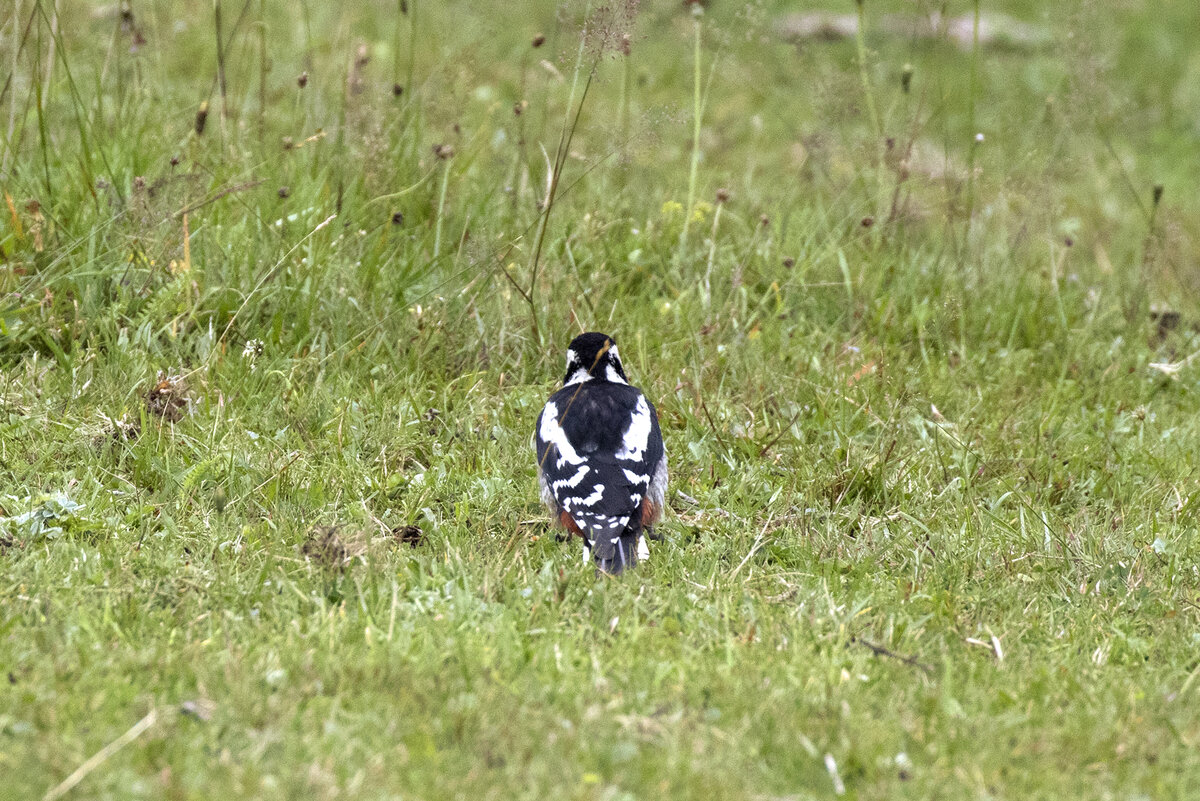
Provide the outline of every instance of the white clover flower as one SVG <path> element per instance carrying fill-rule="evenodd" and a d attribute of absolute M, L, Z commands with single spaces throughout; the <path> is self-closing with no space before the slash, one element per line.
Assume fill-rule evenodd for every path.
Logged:
<path fill-rule="evenodd" d="M 264 350 L 264 342 L 258 339 L 251 339 L 246 342 L 242 352 L 242 358 L 248 360 L 251 365 L 251 370 L 254 369 L 256 359 L 261 356 Z"/>

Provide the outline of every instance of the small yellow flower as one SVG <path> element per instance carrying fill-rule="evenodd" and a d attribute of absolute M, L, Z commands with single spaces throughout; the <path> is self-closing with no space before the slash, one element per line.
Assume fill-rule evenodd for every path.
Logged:
<path fill-rule="evenodd" d="M 676 201 L 670 200 L 663 203 L 661 210 L 661 215 L 665 217 L 671 217 L 683 211 L 683 205 Z"/>
<path fill-rule="evenodd" d="M 712 210 L 712 205 L 704 201 L 701 201 L 696 203 L 692 210 L 691 221 L 695 223 L 703 222 Z"/>

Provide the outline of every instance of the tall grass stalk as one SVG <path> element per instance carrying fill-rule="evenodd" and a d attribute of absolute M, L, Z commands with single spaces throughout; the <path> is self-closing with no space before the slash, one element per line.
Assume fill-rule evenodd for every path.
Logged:
<path fill-rule="evenodd" d="M 260 18 L 258 23 L 259 65 L 259 81 L 258 92 L 259 98 L 258 121 L 258 130 L 260 146 L 266 146 L 267 75 L 268 71 L 267 40 L 266 33 L 267 28 L 265 0 L 260 0 L 259 5 Z"/>
<path fill-rule="evenodd" d="M 407 13 L 407 0 L 397 0 L 396 14 L 392 40 L 393 54 L 393 67 L 392 74 L 394 86 L 402 86 L 401 81 L 402 76 L 401 39 L 403 27 L 403 20 Z"/>
<path fill-rule="evenodd" d="M 440 251 L 442 231 L 450 171 L 450 161 L 447 159 L 443 167 L 442 179 L 440 188 L 438 205 L 435 222 L 435 233 L 433 253 L 434 262 L 438 260 L 440 256 Z"/>
<path fill-rule="evenodd" d="M 632 62 L 631 52 L 627 50 L 623 55 L 620 91 L 619 114 L 619 121 L 618 128 L 621 133 L 621 143 L 622 161 L 627 161 L 630 138 L 630 93 Z"/>
<path fill-rule="evenodd" d="M 856 50 L 859 73 L 869 117 L 872 129 L 876 137 L 876 148 L 877 152 L 882 145 L 883 131 L 880 117 L 875 102 L 867 67 L 867 52 L 865 42 L 865 0 L 857 0 L 858 16 L 858 24 L 856 28 Z"/>
<path fill-rule="evenodd" d="M 724 204 L 718 200 L 714 214 L 710 237 L 710 244 L 703 284 L 703 304 L 706 309 L 711 306 L 711 278 L 714 267 L 717 245 L 717 238 L 720 220 Z"/>
<path fill-rule="evenodd" d="M 972 139 L 968 154 L 967 171 L 967 189 L 965 231 L 969 235 L 971 229 L 975 200 L 975 164 L 978 147 L 982 142 L 982 134 L 978 133 L 976 122 L 976 103 L 978 91 L 978 68 L 980 44 L 979 38 L 980 26 L 980 0 L 974 0 L 973 11 L 972 47 L 968 95 L 968 132 Z"/>
<path fill-rule="evenodd" d="M 550 168 L 549 183 L 529 263 L 529 288 L 526 298 L 530 306 L 531 326 L 536 341 L 541 344 L 541 332 L 536 302 L 538 273 L 548 222 L 553 208 L 565 161 L 595 74 L 595 63 L 591 65 L 580 93 L 579 85 L 584 63 L 584 55 L 588 37 L 587 22 L 581 34 L 573 71 L 572 82 L 554 161 Z M 585 21 L 590 13 L 590 3 L 585 10 Z M 578 105 L 575 99 L 579 93 Z"/>
<path fill-rule="evenodd" d="M 52 39 L 52 50 L 58 52 L 58 60 L 62 66 L 70 96 L 80 143 L 80 153 L 79 162 L 83 172 L 82 179 L 85 186 L 92 187 L 95 183 L 94 178 L 93 155 L 89 132 L 89 124 L 87 106 L 79 90 L 73 75 L 67 55 L 69 51 L 61 40 L 58 9 L 54 6 L 54 15 L 46 20 Z M 104 148 L 100 147 L 96 150 L 100 161 L 116 189 L 118 196 L 122 196 Z M 95 202 L 100 203 L 94 193 L 90 193 Z M 38 5 L 44 15 L 44 6 Z"/>
<path fill-rule="evenodd" d="M 1138 271 L 1134 271 L 1136 288 L 1127 314 L 1130 320 L 1140 321 L 1144 319 L 1148 294 L 1147 290 L 1150 282 L 1149 270 L 1154 257 L 1156 232 L 1156 222 L 1164 191 L 1163 185 L 1155 184 L 1152 188 L 1150 209 L 1146 213 L 1146 232 L 1142 242 Z M 1142 205 L 1139 197 L 1139 205 Z"/>
<path fill-rule="evenodd" d="M 315 46 L 313 40 L 311 18 L 311 12 L 307 0 L 300 0 L 303 24 L 305 47 L 303 60 L 304 70 L 310 70 L 313 66 L 313 57 Z"/>
<path fill-rule="evenodd" d="M 408 61 L 404 86 L 410 102 L 412 102 L 415 67 L 416 36 L 417 26 L 417 0 L 400 0 L 402 9 L 407 5 L 407 11 L 409 19 L 409 44 Z"/>
<path fill-rule="evenodd" d="M 874 196 L 872 200 L 872 214 L 878 218 L 883 203 L 885 150 L 883 127 L 875 101 L 867 65 L 867 52 L 865 40 L 865 0 L 857 0 L 858 22 L 855 35 L 857 64 L 865 103 L 868 111 L 873 139 L 872 150 L 876 175 Z M 876 227 L 874 236 L 879 237 L 881 229 Z"/>
<path fill-rule="evenodd" d="M 37 25 L 36 50 L 33 60 L 35 73 L 33 83 L 35 95 L 35 106 L 38 126 L 40 154 L 42 160 L 44 184 L 48 196 L 52 200 L 54 195 L 49 162 L 49 154 L 50 144 L 45 112 L 46 88 L 49 82 L 48 74 L 53 66 L 48 63 L 44 75 L 41 62 L 42 42 L 42 30 L 40 25 Z"/>
<path fill-rule="evenodd" d="M 222 104 L 221 117 L 222 135 L 224 136 L 226 122 L 228 118 L 228 107 L 225 50 L 223 39 L 223 32 L 221 4 L 221 0 L 214 0 L 214 22 L 216 41 L 217 69 L 219 92 Z"/>
<path fill-rule="evenodd" d="M 9 76 L 5 84 L 8 92 L 9 112 L 5 138 L 3 159 L 0 163 L 0 174 L 7 176 L 14 149 L 13 137 L 14 139 L 17 112 L 16 91 L 12 84 L 16 76 L 19 63 L 19 57 L 29 36 L 30 28 L 37 14 L 31 13 L 24 30 L 18 39 L 17 33 L 21 14 L 21 0 L 15 0 L 12 15 L 14 28 L 13 33 L 14 44 L 11 48 L 11 62 Z M 0 91 L 0 101 L 3 101 L 3 91 Z"/>
<path fill-rule="evenodd" d="M 703 21 L 703 7 L 695 3 L 692 7 L 694 26 L 693 70 L 693 126 L 687 200 L 685 207 L 684 220 L 679 242 L 678 259 L 682 260 L 688 237 L 691 215 L 695 200 L 700 154 L 700 137 L 703 108 L 701 82 L 701 66 Z"/>

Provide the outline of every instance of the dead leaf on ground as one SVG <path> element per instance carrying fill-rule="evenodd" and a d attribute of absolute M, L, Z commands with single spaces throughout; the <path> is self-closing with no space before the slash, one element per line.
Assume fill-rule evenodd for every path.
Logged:
<path fill-rule="evenodd" d="M 156 381 L 147 394 L 146 398 L 148 411 L 152 414 L 170 422 L 177 422 L 182 419 L 187 410 L 189 403 L 188 390 L 184 377 L 180 374 L 169 375 L 166 371 L 160 371 Z"/>
<path fill-rule="evenodd" d="M 414 549 L 424 543 L 424 534 L 421 528 L 416 525 L 406 525 L 393 528 L 391 532 L 396 542 L 408 545 Z"/>
<path fill-rule="evenodd" d="M 347 548 L 338 533 L 338 528 L 334 526 L 317 525 L 311 530 L 301 550 L 302 554 L 308 559 L 325 567 L 340 569 L 343 567 L 348 554 Z"/>

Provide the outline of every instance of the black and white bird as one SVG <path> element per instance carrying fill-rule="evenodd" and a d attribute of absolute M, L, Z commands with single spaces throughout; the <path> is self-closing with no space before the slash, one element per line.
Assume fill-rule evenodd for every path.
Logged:
<path fill-rule="evenodd" d="M 539 415 L 533 440 L 537 458 L 541 497 L 558 524 L 584 539 L 584 561 L 591 557 L 602 572 L 617 574 L 649 556 L 645 539 L 661 516 L 667 484 L 667 459 L 655 408 L 638 388 L 629 385 L 614 340 L 605 334 L 592 332 L 575 337 L 567 349 L 564 387 L 552 395 Z"/>

